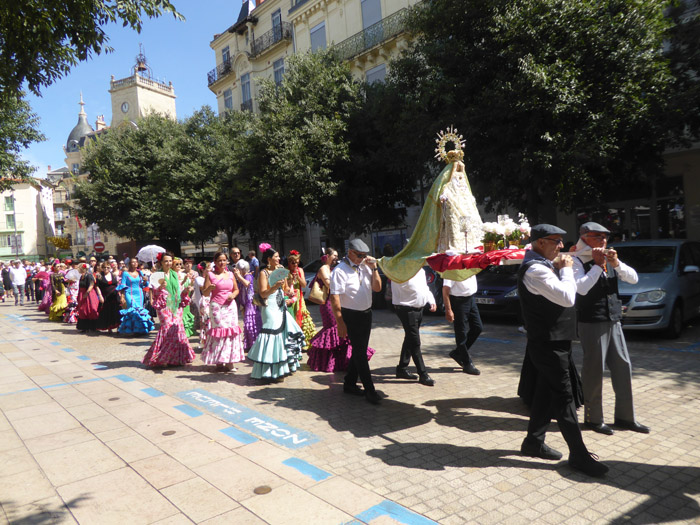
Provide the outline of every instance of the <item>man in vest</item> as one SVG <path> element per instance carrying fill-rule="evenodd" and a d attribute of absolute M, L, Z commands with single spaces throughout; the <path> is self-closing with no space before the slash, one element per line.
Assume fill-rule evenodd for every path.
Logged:
<path fill-rule="evenodd" d="M 606 364 L 611 373 L 612 386 L 615 392 L 615 427 L 648 434 L 650 429 L 636 421 L 634 411 L 631 378 L 631 363 L 621 325 L 622 307 L 618 292 L 618 279 L 631 284 L 637 283 L 638 277 L 636 271 L 620 261 L 614 249 L 606 250 L 608 229 L 595 222 L 587 222 L 580 227 L 580 238 L 576 247 L 577 256 L 574 260 L 573 272 L 577 285 L 576 307 L 578 316 L 578 333 L 584 353 L 582 376 L 585 410 L 584 425 L 598 433 L 612 435 L 614 430 L 604 423 L 602 403 L 602 390 L 603 372 Z"/>
<path fill-rule="evenodd" d="M 521 454 L 551 460 L 562 459 L 562 454 L 545 444 L 545 435 L 552 417 L 556 418 L 560 430 L 569 448 L 569 466 L 591 476 L 603 476 L 609 468 L 598 461 L 596 456 L 588 451 L 583 441 L 577 418 L 569 366 L 571 350 L 571 341 L 576 335 L 575 303 L 576 287 L 572 269 L 573 261 L 569 255 L 558 255 L 563 244 L 562 236 L 565 231 L 553 225 L 542 224 L 532 227 L 530 236 L 532 248 L 527 251 L 518 273 L 518 291 L 527 333 L 527 353 L 537 372 L 536 388 L 532 402 L 527 435 L 521 446 Z"/>

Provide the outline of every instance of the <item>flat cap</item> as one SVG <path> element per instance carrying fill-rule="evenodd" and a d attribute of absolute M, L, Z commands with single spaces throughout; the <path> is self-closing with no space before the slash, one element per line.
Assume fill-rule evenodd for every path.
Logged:
<path fill-rule="evenodd" d="M 612 232 L 600 224 L 595 222 L 586 222 L 580 226 L 580 235 L 591 232 L 611 233 Z"/>
<path fill-rule="evenodd" d="M 349 248 L 358 252 L 365 253 L 369 253 L 370 249 L 361 239 L 356 238 L 349 241 Z"/>
<path fill-rule="evenodd" d="M 530 241 L 533 242 L 541 238 L 551 235 L 563 235 L 567 233 L 566 231 L 556 226 L 548 224 L 539 224 L 532 227 L 530 235 Z"/>

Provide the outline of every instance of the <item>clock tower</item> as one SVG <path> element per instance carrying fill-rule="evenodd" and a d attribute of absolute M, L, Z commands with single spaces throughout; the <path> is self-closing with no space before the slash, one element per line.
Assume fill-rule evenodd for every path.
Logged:
<path fill-rule="evenodd" d="M 118 80 L 112 75 L 110 86 L 110 90 L 112 105 L 112 119 L 111 126 L 118 126 L 124 122 L 136 122 L 148 114 L 154 112 L 166 115 L 172 119 L 176 119 L 176 112 L 174 88 L 171 82 L 167 84 L 153 79 L 151 70 L 141 49 L 131 76 Z"/>

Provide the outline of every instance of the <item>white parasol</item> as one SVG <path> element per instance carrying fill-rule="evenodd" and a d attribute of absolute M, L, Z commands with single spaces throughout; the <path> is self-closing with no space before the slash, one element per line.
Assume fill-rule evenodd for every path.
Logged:
<path fill-rule="evenodd" d="M 155 264 L 157 257 L 158 253 L 163 253 L 167 250 L 159 246 L 155 245 L 147 245 L 140 249 L 136 256 L 137 260 L 144 263 L 149 262 Z"/>
<path fill-rule="evenodd" d="M 69 281 L 78 281 L 80 278 L 80 274 L 78 270 L 76 269 L 70 269 L 65 275 L 65 279 Z"/>

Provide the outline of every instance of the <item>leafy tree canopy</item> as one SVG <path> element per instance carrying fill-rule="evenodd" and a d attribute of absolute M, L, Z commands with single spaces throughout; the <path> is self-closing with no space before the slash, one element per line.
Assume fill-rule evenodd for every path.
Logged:
<path fill-rule="evenodd" d="M 0 93 L 16 93 L 26 81 L 30 91 L 38 95 L 41 89 L 67 74 L 78 62 L 87 60 L 91 55 L 113 50 L 108 46 L 108 38 L 102 27 L 111 22 L 119 22 L 139 32 L 142 27 L 142 17 L 157 17 L 165 13 L 171 13 L 178 19 L 184 19 L 169 0 L 73 0 L 66 2 L 50 0 L 11 0 L 0 3 Z"/>
<path fill-rule="evenodd" d="M 20 159 L 20 153 L 32 143 L 45 140 L 44 136 L 38 129 L 39 117 L 31 111 L 30 106 L 23 98 L 21 91 L 15 96 L 3 97 L 3 101 L 0 105 L 0 174 L 4 177 L 0 179 L 0 192 L 11 188 L 11 180 L 24 179 L 30 176 L 35 169 L 27 161 Z"/>

